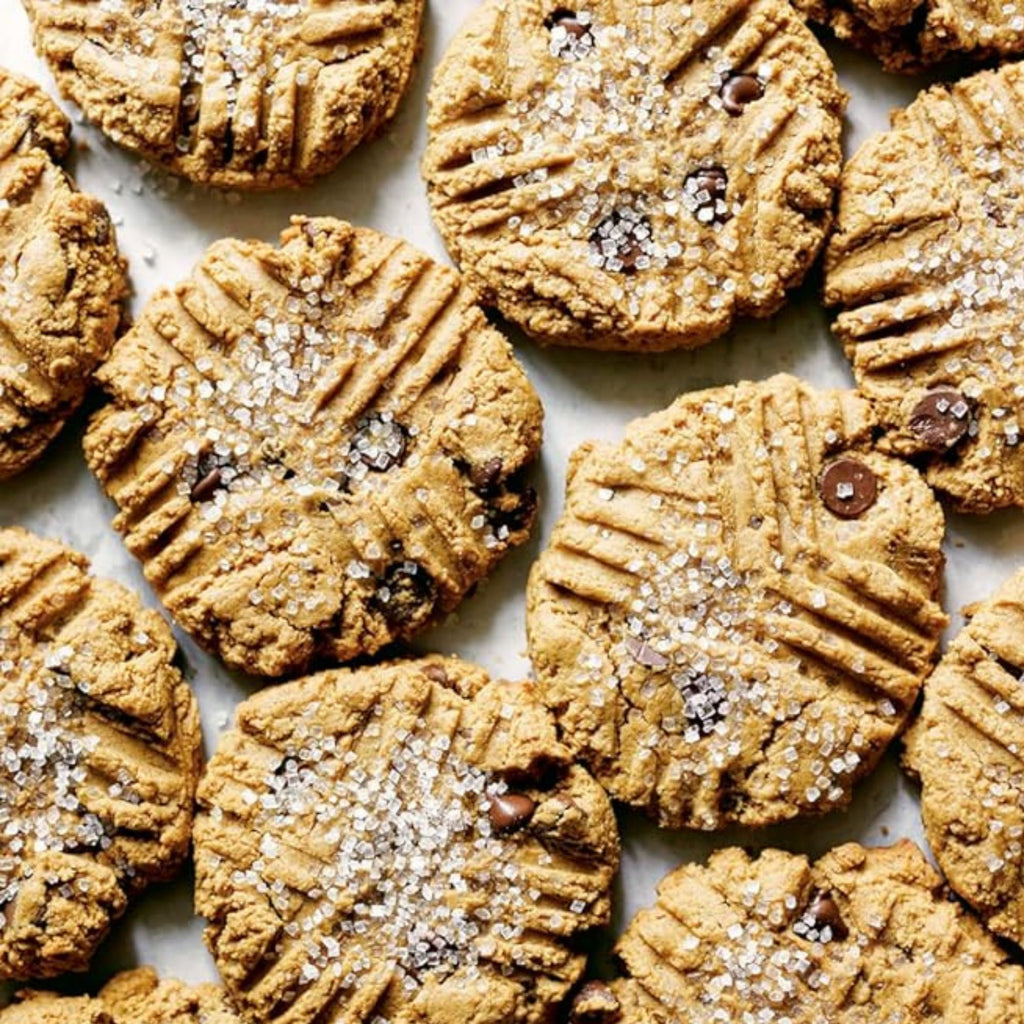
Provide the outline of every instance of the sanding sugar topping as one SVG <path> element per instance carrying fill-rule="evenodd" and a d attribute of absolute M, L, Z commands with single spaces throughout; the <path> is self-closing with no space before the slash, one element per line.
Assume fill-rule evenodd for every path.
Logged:
<path fill-rule="evenodd" d="M 23 882 L 33 874 L 32 858 L 50 852 L 97 852 L 109 849 L 112 839 L 106 823 L 82 801 L 86 786 L 96 784 L 90 773 L 90 760 L 101 743 L 100 736 L 83 731 L 82 701 L 89 684 L 73 679 L 67 667 L 75 652 L 65 646 L 52 649 L 38 648 L 29 656 L 20 655 L 6 630 L 0 630 L 0 909 L 13 902 Z M 133 778 L 122 772 L 116 780 L 103 780 L 96 791 L 99 796 L 132 799 Z"/>
<path fill-rule="evenodd" d="M 313 725 L 258 791 L 246 791 L 243 799 L 254 807 L 254 829 L 261 838 L 259 858 L 235 875 L 234 884 L 261 892 L 281 914 L 289 914 L 291 895 L 281 880 L 296 843 L 320 861 L 315 887 L 308 895 L 313 905 L 284 928 L 290 938 L 303 944 L 306 954 L 300 982 L 308 986 L 328 972 L 348 988 L 386 961 L 407 990 L 417 989 L 425 973 L 462 971 L 472 978 L 479 964 L 494 955 L 498 943 L 514 943 L 522 934 L 527 910 L 540 896 L 523 877 L 511 853 L 512 840 L 494 835 L 490 810 L 492 797 L 506 793 L 506 786 L 458 758 L 447 735 L 431 735 L 422 719 L 413 732 L 401 730 L 388 737 L 389 750 L 371 764 Z M 378 722 L 371 722 L 364 734 L 368 750 L 382 734 Z"/>
<path fill-rule="evenodd" d="M 501 135 L 472 154 L 474 163 L 493 166 L 497 175 L 510 164 L 522 169 L 503 183 L 531 193 L 535 211 L 511 216 L 507 226 L 524 238 L 552 231 L 585 246 L 590 264 L 621 276 L 616 285 L 633 298 L 660 285 L 641 272 L 681 263 L 695 266 L 712 287 L 719 283 L 707 266 L 705 247 L 711 244 L 734 252 L 740 244 L 725 227 L 743 205 L 741 179 L 757 170 L 753 162 L 737 169 L 721 168 L 710 154 L 720 152 L 721 89 L 735 70 L 715 46 L 704 51 L 701 74 L 680 88 L 659 64 L 660 46 L 677 33 L 707 32 L 707 25 L 664 25 L 658 20 L 669 16 L 651 6 L 637 34 L 620 24 L 603 24 L 587 10 L 549 19 L 549 50 L 559 60 L 551 81 L 506 104 L 507 119 Z M 663 159 L 667 139 L 678 135 L 683 120 L 692 136 L 707 134 L 707 143 L 689 162 Z M 774 77 L 774 64 L 767 60 L 756 69 L 761 89 Z M 753 130 L 767 137 L 772 129 L 768 115 Z M 567 153 L 572 155 L 571 171 L 564 164 Z"/>
<path fill-rule="evenodd" d="M 241 84 L 256 78 L 262 82 L 273 80 L 284 65 L 285 57 L 281 47 L 281 36 L 303 11 L 307 0 L 177 0 L 185 32 L 182 50 L 180 85 L 183 93 L 182 103 L 186 120 L 193 121 L 198 117 L 202 86 L 212 80 L 222 90 L 228 106 L 228 114 L 232 115 L 238 102 Z M 192 143 L 188 135 L 181 135 L 175 143 L 179 152 L 189 152 Z M 252 113 L 253 123 L 242 128 L 256 128 L 258 114 Z"/>

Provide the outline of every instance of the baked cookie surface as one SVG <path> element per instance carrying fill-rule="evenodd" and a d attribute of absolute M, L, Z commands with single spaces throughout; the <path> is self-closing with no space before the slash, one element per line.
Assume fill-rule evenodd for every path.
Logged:
<path fill-rule="evenodd" d="M 490 325 L 456 274 L 400 241 L 329 219 L 297 219 L 279 245 L 229 240 L 214 244 L 186 282 L 156 295 L 98 375 L 112 401 L 93 418 L 86 436 L 86 459 L 120 509 L 115 524 L 168 609 L 199 642 L 232 665 L 269 677 L 301 671 L 315 660 L 347 660 L 413 634 L 454 607 L 508 549 L 526 539 L 535 515 L 535 496 L 522 477 L 540 448 L 541 405 L 505 339 Z"/>
<path fill-rule="evenodd" d="M 151 968 L 140 968 L 117 975 L 108 982 L 96 997 L 66 997 L 43 991 L 18 992 L 14 1003 L 0 1011 L 0 1024 L 239 1024 L 239 1019 L 232 1010 L 222 989 L 214 985 L 189 986 L 175 980 L 161 980 Z"/>
<path fill-rule="evenodd" d="M 827 235 L 841 163 L 839 137 L 845 99 L 827 55 L 785 0 L 699 0 L 638 4 L 599 0 L 574 10 L 534 0 L 487 0 L 472 13 L 436 71 L 430 96 L 429 139 L 423 166 L 436 223 L 469 284 L 539 342 L 648 351 L 700 345 L 724 333 L 738 316 L 768 316 L 782 304 L 786 291 L 800 281 Z"/>
<path fill-rule="evenodd" d="M 246 189 L 298 187 L 331 170 L 355 145 L 376 134 L 393 115 L 406 88 L 418 49 L 423 0 L 353 3 L 343 0 L 85 0 L 23 0 L 33 24 L 35 48 L 48 63 L 60 87 L 113 141 L 196 182 Z"/>
<path fill-rule="evenodd" d="M 940 878 L 913 844 L 906 841 L 889 848 L 869 849 L 853 844 L 839 847 L 812 864 L 804 857 L 768 849 L 755 860 L 737 848 L 714 853 L 706 866 L 689 865 L 674 871 L 660 883 L 656 905 L 637 914 L 616 946 L 624 977 L 582 992 L 569 1019 L 575 1024 L 714 1024 L 747 1021 L 769 1024 L 851 1024 L 939 1021 L 949 1024 L 1019 1024 L 1024 1018 L 1024 976 L 976 920 L 949 897 Z"/>
<path fill-rule="evenodd" d="M 1014 57 L 1024 54 L 1024 9 L 1015 3 L 978 2 L 974 0 L 818 0 L 795 0 L 794 6 L 811 21 L 829 27 L 836 37 L 876 56 L 887 71 L 915 73 L 933 65 L 957 58 L 985 59 Z"/>
<path fill-rule="evenodd" d="M 10 527 L 0 530 L 0 851 L 0 978 L 40 978 L 85 968 L 112 921 L 124 911 L 129 899 L 150 883 L 171 877 L 187 855 L 200 753 L 199 715 L 191 692 L 173 663 L 175 644 L 166 623 L 120 585 L 89 576 L 87 559 L 59 544 Z"/>
<path fill-rule="evenodd" d="M 40 456 L 84 397 L 92 371 L 113 343 L 126 293 L 125 266 L 117 251 L 113 226 L 101 202 L 78 191 L 61 166 L 70 146 L 70 122 L 43 91 L 30 81 L 0 68 L 0 333 L 0 481 L 21 471 Z"/>
<path fill-rule="evenodd" d="M 996 72 L 982 72 L 949 87 L 934 86 L 893 117 L 892 129 L 867 141 L 845 168 L 837 224 L 827 250 L 825 301 L 839 310 L 833 330 L 844 344 L 861 392 L 867 397 L 884 432 L 880 444 L 886 449 L 924 464 L 926 479 L 963 512 L 985 512 L 1008 505 L 1024 506 L 1024 447 L 1020 443 L 1024 357 L 1017 335 L 1024 310 L 1024 267 L 1019 240 L 1024 222 L 1024 155 L 1018 126 L 1024 105 L 1024 70 L 1011 64 Z"/>
<path fill-rule="evenodd" d="M 358 670 L 328 672 L 264 691 L 240 706 L 235 729 L 225 735 L 201 783 L 196 827 L 197 911 L 210 920 L 206 936 L 229 993 L 244 1017 L 262 1022 L 336 1019 L 426 1024 L 548 1021 L 584 968 L 581 933 L 607 922 L 619 851 L 615 818 L 605 793 L 557 740 L 553 721 L 528 684 L 490 681 L 482 671 L 458 660 L 434 657 Z"/>
<path fill-rule="evenodd" d="M 923 709 L 907 735 L 906 765 L 922 781 L 922 809 L 928 842 L 951 887 L 974 907 L 992 930 L 1024 946 L 1024 770 L 1020 761 L 1024 750 L 1024 707 L 1019 694 L 1024 667 L 1024 573 L 1017 573 L 991 598 L 970 609 L 970 621 L 953 642 L 925 686 Z"/>
<path fill-rule="evenodd" d="M 643 808 L 665 826 L 716 829 L 732 821 L 756 827 L 846 805 L 855 782 L 873 769 L 888 744 L 903 729 L 933 660 L 945 617 L 936 601 L 942 566 L 943 516 L 938 503 L 914 468 L 874 450 L 868 406 L 851 391 L 817 391 L 792 377 L 687 394 L 663 411 L 629 425 L 622 443 L 585 444 L 570 460 L 565 510 L 531 575 L 527 597 L 529 649 L 540 694 L 556 714 L 564 740 L 616 799 Z"/>

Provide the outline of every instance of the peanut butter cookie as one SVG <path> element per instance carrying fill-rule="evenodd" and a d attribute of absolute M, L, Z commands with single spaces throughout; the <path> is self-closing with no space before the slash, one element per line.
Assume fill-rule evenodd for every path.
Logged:
<path fill-rule="evenodd" d="M 975 0 L 795 0 L 794 6 L 813 22 L 828 26 L 837 38 L 874 54 L 888 72 L 917 73 L 928 67 L 955 58 L 985 59 L 1014 57 L 1024 53 L 1024 7 L 1015 0 L 979 3 Z"/>
<path fill-rule="evenodd" d="M 702 345 L 725 332 L 738 316 L 768 316 L 780 307 L 788 289 L 799 283 L 827 235 L 841 166 L 840 131 L 845 98 L 826 53 L 785 0 L 674 0 L 645 4 L 599 0 L 571 9 L 538 0 L 487 0 L 473 12 L 436 72 L 430 97 L 429 142 L 423 167 L 438 227 L 471 286 L 540 342 L 647 351 Z"/>
<path fill-rule="evenodd" d="M 579 941 L 584 931 L 607 923 L 619 849 L 614 813 L 604 792 L 556 738 L 555 724 L 528 684 L 490 681 L 482 671 L 458 660 L 434 658 L 358 670 L 329 672 L 265 691 L 240 706 L 235 730 L 224 736 L 200 786 L 196 831 L 197 911 L 210 919 L 206 938 L 233 1000 L 245 1018 L 259 1022 L 333 1020 L 414 1024 L 538 1024 L 549 1021 L 585 964 Z"/>
<path fill-rule="evenodd" d="M 923 815 L 929 843 L 952 888 L 978 911 L 992 930 L 1024 946 L 1024 702 L 1020 694 L 1024 672 L 1024 573 L 1017 573 L 990 599 L 970 609 L 971 620 L 956 638 L 931 677 L 925 682 L 923 710 L 907 735 L 906 761 L 909 769 L 921 778 Z"/>
<path fill-rule="evenodd" d="M 0 435 L 0 480 L 15 475 L 37 459 L 83 400 L 92 371 L 113 344 L 126 292 L 125 263 L 118 255 L 111 221 L 101 202 L 79 192 L 60 165 L 69 148 L 70 122 L 35 84 L 0 68 Z"/>
<path fill-rule="evenodd" d="M 717 852 L 705 866 L 687 865 L 661 881 L 656 905 L 638 914 L 616 946 L 624 977 L 608 984 L 594 983 L 580 994 L 569 1017 L 572 1024 L 722 1024 L 726 1022 L 766 1024 L 926 1024 L 1019 1024 L 1024 1018 L 1024 969 L 1012 963 L 977 921 L 949 896 L 940 878 L 912 842 L 906 841 L 889 848 L 866 849 L 853 843 L 837 848 L 812 865 L 803 857 L 769 849 L 755 859 L 737 848 Z"/>
<path fill-rule="evenodd" d="M 317 660 L 347 660 L 414 634 L 452 608 L 507 550 L 529 536 L 536 500 L 522 476 L 541 445 L 540 403 L 503 337 L 491 327 L 456 273 L 399 241 L 334 220 L 297 218 L 279 245 L 228 240 L 214 244 L 184 284 L 157 293 L 98 375 L 112 401 L 94 417 L 86 437 L 87 460 L 120 510 L 115 523 L 166 606 L 198 641 L 233 665 L 269 677 L 297 672 Z"/>
<path fill-rule="evenodd" d="M 1024 387 L 1024 349 L 1018 331 L 1024 311 L 1024 263 L 1020 241 L 1024 220 L 1024 151 L 1018 141 L 1024 102 L 1024 68 L 1013 64 L 996 71 L 977 74 L 952 87 L 934 86 L 893 117 L 892 129 L 867 141 L 845 168 L 837 225 L 826 255 L 826 303 L 840 308 L 834 329 L 846 348 L 858 383 L 882 429 L 881 448 L 923 464 L 926 477 L 960 511 L 980 513 L 1010 505 L 1024 506 L 1024 450 L 1020 437 Z"/>
<path fill-rule="evenodd" d="M 617 799 L 644 809 L 666 826 L 716 829 L 732 821 L 756 827 L 846 805 L 856 781 L 873 769 L 890 741 L 902 731 L 932 663 L 946 619 L 936 601 L 942 566 L 943 513 L 915 469 L 875 450 L 869 406 L 852 392 L 817 391 L 790 376 L 684 395 L 668 409 L 632 423 L 620 444 L 586 444 L 571 458 L 565 510 L 530 577 L 527 621 L 530 651 L 542 696 L 558 717 L 563 739 Z"/>
<path fill-rule="evenodd" d="M 117 974 L 95 997 L 63 997 L 50 992 L 32 991 L 18 993 L 15 1003 L 0 1011 L 0 1024 L 240 1024 L 222 989 L 213 985 L 187 986 L 175 980 L 160 980 L 150 967 Z"/>
<path fill-rule="evenodd" d="M 353 147 L 377 132 L 392 117 L 405 90 L 418 50 L 423 0 L 353 3 L 343 0 L 41 0 L 23 0 L 33 23 L 36 49 L 49 64 L 60 87 L 114 141 L 193 181 L 248 190 L 301 186 L 332 169 Z"/>
<path fill-rule="evenodd" d="M 200 751 L 199 715 L 191 692 L 172 663 L 176 648 L 167 624 L 120 585 L 89 576 L 86 558 L 58 544 L 12 528 L 0 530 L 0 978 L 40 978 L 85 968 L 112 921 L 123 912 L 129 899 L 151 882 L 167 879 L 176 871 L 188 851 Z"/>

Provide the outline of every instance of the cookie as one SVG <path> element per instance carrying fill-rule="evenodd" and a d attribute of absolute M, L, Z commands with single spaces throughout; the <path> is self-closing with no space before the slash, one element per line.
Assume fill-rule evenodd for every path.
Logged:
<path fill-rule="evenodd" d="M 960 511 L 980 513 L 1008 505 L 1024 506 L 1024 448 L 1020 443 L 1024 359 L 1016 336 L 1024 307 L 1019 237 L 1024 221 L 1024 152 L 1016 142 L 1024 100 L 1024 71 L 1013 64 L 995 72 L 979 73 L 952 87 L 934 86 L 893 117 L 892 129 L 867 141 L 845 168 L 836 231 L 829 244 L 826 261 L 825 301 L 839 310 L 834 329 L 849 355 L 859 388 L 870 401 L 883 431 L 882 448 L 921 463 L 928 479 Z"/>
<path fill-rule="evenodd" d="M 615 948 L 624 976 L 608 984 L 595 983 L 580 995 L 569 1016 L 573 1024 L 655 1024 L 745 1022 L 764 1024 L 849 1024 L 939 1021 L 960 1024 L 1019 1024 L 1024 1018 L 1024 975 L 969 913 L 950 897 L 940 878 L 912 842 L 904 841 L 890 848 L 866 849 L 854 843 L 839 847 L 812 864 L 804 857 L 769 849 L 755 858 L 736 848 L 720 851 L 704 866 L 687 864 L 660 882 L 656 905 L 638 913 Z"/>
<path fill-rule="evenodd" d="M 917 73 L 931 66 L 956 59 L 969 58 L 977 60 L 1020 56 L 1024 51 L 1024 8 L 1013 2 L 980 4 L 965 0 L 795 0 L 794 6 L 812 22 L 829 28 L 838 39 L 874 54 L 888 72 Z"/>
<path fill-rule="evenodd" d="M 905 763 L 922 782 L 922 810 L 928 842 L 952 889 L 973 906 L 993 931 L 1024 946 L 1024 767 L 1024 707 L 1019 694 L 1024 668 L 1024 572 L 1017 572 L 992 598 L 969 610 L 970 618 L 925 684 L 922 711 L 907 735 Z"/>
<path fill-rule="evenodd" d="M 243 189 L 299 187 L 328 172 L 359 143 L 377 134 L 393 115 L 407 86 L 418 49 L 423 0 L 397 0 L 354 4 L 338 0 L 260 0 L 178 0 L 173 4 L 154 0 L 22 0 L 33 24 L 35 47 L 49 65 L 63 94 L 74 101 L 113 141 L 194 182 Z"/>
<path fill-rule="evenodd" d="M 851 391 L 817 391 L 790 376 L 683 395 L 668 409 L 630 424 L 621 443 L 585 444 L 571 459 L 565 509 L 529 580 L 527 621 L 529 648 L 542 696 L 557 716 L 564 740 L 616 799 L 644 809 L 664 826 L 715 829 L 732 822 L 755 827 L 846 805 L 855 782 L 874 768 L 886 747 L 907 722 L 947 619 L 936 602 L 942 567 L 943 513 L 916 470 L 875 450 L 869 408 Z"/>
<path fill-rule="evenodd" d="M 346 660 L 411 636 L 452 609 L 508 549 L 526 540 L 534 518 L 536 498 L 522 477 L 541 445 L 541 407 L 506 341 L 489 323 L 457 275 L 402 242 L 334 220 L 296 218 L 277 247 L 261 242 L 223 241 L 213 245 L 185 283 L 156 294 L 98 375 L 111 400 L 92 420 L 86 436 L 86 458 L 121 511 L 114 522 L 168 609 L 197 641 L 232 665 L 267 677 L 300 672 L 313 661 Z"/>
<path fill-rule="evenodd" d="M 14 1003 L 0 1011 L 0 1024 L 239 1024 L 239 1019 L 232 1010 L 222 989 L 214 985 L 188 986 L 176 980 L 160 980 L 153 968 L 141 968 L 120 974 L 111 979 L 95 998 L 61 996 L 51 992 L 31 991 L 18 993 Z"/>
<path fill-rule="evenodd" d="M 150 883 L 171 878 L 188 852 L 201 743 L 197 706 L 173 659 L 177 650 L 167 624 L 121 585 L 88 576 L 88 562 L 82 555 L 16 528 L 0 529 L 0 978 L 40 978 L 85 968 L 112 921 L 124 911 L 128 900 Z"/>
<path fill-rule="evenodd" d="M 231 998 L 246 1019 L 269 1024 L 279 1021 L 340 1020 L 397 1024 L 546 1023 L 585 965 L 579 942 L 586 931 L 609 922 L 611 885 L 620 857 L 615 819 L 607 796 L 557 739 L 554 722 L 528 684 L 490 681 L 483 671 L 458 660 L 433 657 L 353 671 L 332 671 L 264 691 L 240 706 L 235 729 L 224 736 L 200 786 L 196 831 L 196 909 L 211 922 L 205 935 Z"/>
<path fill-rule="evenodd" d="M 578 10 L 532 0 L 486 0 L 470 16 L 438 68 L 432 85 L 424 171 L 437 226 L 471 286 L 539 342 L 646 351 L 701 345 L 726 332 L 737 317 L 772 315 L 812 263 L 828 231 L 841 164 L 840 131 L 845 98 L 826 53 L 785 0 L 665 0 L 655 5 L 597 0 Z"/>
<path fill-rule="evenodd" d="M 70 122 L 35 84 L 0 68 L 0 337 L 0 481 L 14 475 L 36 461 L 84 398 L 92 371 L 113 343 L 126 293 L 125 262 L 119 257 L 111 220 L 101 202 L 78 191 L 61 166 L 70 146 Z"/>

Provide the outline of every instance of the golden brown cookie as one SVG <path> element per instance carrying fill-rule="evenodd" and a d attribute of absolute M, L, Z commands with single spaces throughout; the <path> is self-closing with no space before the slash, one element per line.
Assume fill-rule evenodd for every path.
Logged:
<path fill-rule="evenodd" d="M 333 671 L 265 691 L 240 706 L 235 729 L 224 737 L 201 783 L 196 827 L 197 911 L 211 920 L 205 936 L 231 996 L 245 1019 L 258 1022 L 339 1020 L 399 1024 L 538 1024 L 549 1021 L 585 965 L 579 941 L 587 930 L 607 923 L 619 849 L 614 813 L 604 792 L 557 739 L 553 720 L 527 683 L 491 682 L 483 671 L 458 660 L 434 657 L 353 671 Z"/>
<path fill-rule="evenodd" d="M 924 687 L 924 708 L 907 735 L 906 764 L 922 781 L 922 808 L 927 838 L 938 862 L 953 889 L 976 909 L 992 930 L 1024 946 L 1024 703 L 1020 684 L 1024 674 L 1024 572 L 1017 572 L 992 598 L 970 609 L 970 622 L 959 634 Z"/>
<path fill-rule="evenodd" d="M 1012 963 L 984 928 L 949 895 L 941 880 L 912 842 L 904 841 L 890 848 L 866 849 L 853 843 L 837 848 L 812 865 L 805 857 L 768 849 L 755 859 L 737 848 L 720 851 L 704 866 L 690 864 L 673 872 L 659 885 L 656 905 L 637 914 L 615 948 L 624 975 L 608 985 L 597 983 L 581 994 L 569 1016 L 573 1024 L 837 1024 L 1020 1024 L 1024 1019 L 1024 969 Z"/>
<path fill-rule="evenodd" d="M 69 149 L 70 122 L 35 84 L 0 68 L 0 480 L 14 475 L 36 460 L 82 401 L 93 370 L 113 343 L 126 293 L 125 264 L 119 256 L 109 215 L 99 201 L 78 191 L 60 165 Z"/>
<path fill-rule="evenodd" d="M 943 517 L 939 505 L 914 468 L 875 451 L 869 407 L 852 392 L 815 390 L 790 376 L 683 395 L 668 409 L 630 424 L 621 444 L 585 444 L 571 459 L 565 510 L 529 579 L 527 624 L 530 650 L 541 694 L 558 718 L 563 739 L 618 800 L 643 808 L 665 826 L 716 829 L 732 821 L 756 827 L 846 805 L 855 782 L 874 768 L 889 742 L 903 730 L 933 659 L 945 618 L 936 601 L 942 566 Z"/>
<path fill-rule="evenodd" d="M 1017 144 L 1024 107 L 1024 70 L 1012 64 L 996 72 L 982 72 L 951 87 L 937 86 L 924 92 L 907 109 L 894 113 L 892 129 L 867 141 L 845 168 L 837 226 L 827 251 L 825 300 L 840 311 L 833 329 L 844 344 L 860 388 L 871 403 L 883 432 L 881 447 L 925 465 L 926 478 L 961 511 L 984 512 L 1007 505 L 1024 505 L 1024 447 L 1020 443 L 1024 357 L 1017 335 L 1024 310 L 1024 264 L 1020 242 L 1024 219 L 1024 153 Z"/>
<path fill-rule="evenodd" d="M 96 997 L 63 997 L 51 992 L 31 991 L 18 993 L 13 1004 L 0 1011 L 0 1024 L 239 1024 L 239 1019 L 231 1008 L 222 989 L 214 985 L 188 986 L 176 980 L 160 980 L 153 968 L 140 968 L 117 975 L 108 982 Z"/>
<path fill-rule="evenodd" d="M 957 58 L 985 59 L 1015 57 L 1024 53 L 1024 8 L 1013 0 L 1003 3 L 996 0 L 795 0 L 794 6 L 811 21 L 829 27 L 837 38 L 874 54 L 889 72 L 916 73 L 930 66 Z"/>
<path fill-rule="evenodd" d="M 540 403 L 503 337 L 488 322 L 457 274 L 400 241 L 334 220 L 297 218 L 278 246 L 231 240 L 215 243 L 185 282 L 154 297 L 98 375 L 112 401 L 92 421 L 86 437 L 87 460 L 121 511 L 114 522 L 169 610 L 203 645 L 234 665 L 265 676 L 295 673 L 317 660 L 347 660 L 413 634 L 454 607 L 508 549 L 526 539 L 534 519 L 535 497 L 522 476 L 540 448 Z"/>
<path fill-rule="evenodd" d="M 16 528 L 0 529 L 0 978 L 40 978 L 86 967 L 97 945 L 131 898 L 150 883 L 172 877 L 188 851 L 201 742 L 197 708 L 191 692 L 173 663 L 176 648 L 168 625 L 120 585 L 88 576 L 88 562 L 82 555 Z"/>
<path fill-rule="evenodd" d="M 701 345 L 724 333 L 738 316 L 770 316 L 808 269 L 827 233 L 841 164 L 840 129 L 845 99 L 827 55 L 785 0 L 663 0 L 655 5 L 598 0 L 574 10 L 538 0 L 487 0 L 472 13 L 436 72 L 430 97 L 429 141 L 423 166 L 437 225 L 471 286 L 539 342 L 646 351 Z"/>
<path fill-rule="evenodd" d="M 33 23 L 36 48 L 51 68 L 59 86 L 114 141 L 193 181 L 245 189 L 298 187 L 331 170 L 355 145 L 376 134 L 394 113 L 406 87 L 418 49 L 423 0 L 173 0 L 23 0 Z"/>

